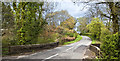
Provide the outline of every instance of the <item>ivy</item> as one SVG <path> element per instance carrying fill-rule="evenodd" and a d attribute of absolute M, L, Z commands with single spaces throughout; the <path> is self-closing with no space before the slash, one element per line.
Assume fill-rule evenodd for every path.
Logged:
<path fill-rule="evenodd" d="M 13 6 L 14 10 L 15 10 L 14 14 L 17 16 L 15 16 L 16 22 L 15 20 L 16 25 L 15 25 L 17 33 L 16 31 L 17 35 L 16 36 L 16 41 L 19 41 L 17 42 L 19 45 L 28 44 L 35 44 L 37 42 L 38 36 L 40 32 L 41 28 L 44 24 L 42 23 L 44 22 L 42 18 L 42 10 L 41 10 L 44 3 L 42 2 L 39 3 L 35 2 L 25 2 L 15 3 L 14 1 Z M 38 13 L 39 15 L 37 15 Z M 38 16 L 38 18 L 36 17 Z"/>
<path fill-rule="evenodd" d="M 103 53 L 103 57 L 106 59 L 118 59 L 119 57 L 119 55 L 120 51 L 119 46 L 118 33 L 111 35 L 107 35 L 104 40 L 103 44 L 101 45 L 101 49 Z"/>

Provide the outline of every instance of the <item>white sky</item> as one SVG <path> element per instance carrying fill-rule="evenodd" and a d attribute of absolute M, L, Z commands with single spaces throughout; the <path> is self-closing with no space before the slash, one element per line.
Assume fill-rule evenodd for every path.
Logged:
<path fill-rule="evenodd" d="M 70 1 L 69 2 L 64 2 L 62 1 L 62 2 L 60 2 L 57 4 L 57 8 L 55 9 L 55 11 L 61 11 L 61 10 L 65 10 L 68 11 L 69 14 L 72 16 L 76 18 L 83 17 L 88 10 L 89 9 L 88 6 L 87 7 L 83 9 L 84 6 L 86 5 L 82 3 L 79 3 L 79 5 L 75 4 L 73 2 Z M 77 31 L 77 26 L 79 26 L 79 23 L 78 22 L 76 23 L 76 27 L 74 29 Z M 83 9 L 83 10 L 82 10 Z M 79 31 L 78 32 L 79 32 Z"/>
<path fill-rule="evenodd" d="M 67 10 L 70 15 L 76 18 L 84 16 L 85 13 L 87 12 L 88 8 L 84 8 L 84 10 L 82 10 L 85 5 L 86 4 L 80 3 L 78 4 L 80 5 L 75 4 L 72 2 L 58 2 L 61 4 L 58 4 L 56 9 L 54 10 L 56 11 Z"/>

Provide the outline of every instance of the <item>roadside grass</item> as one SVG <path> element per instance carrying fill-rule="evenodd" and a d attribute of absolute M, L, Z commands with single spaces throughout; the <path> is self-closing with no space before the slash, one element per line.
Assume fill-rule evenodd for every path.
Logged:
<path fill-rule="evenodd" d="M 101 44 L 101 42 L 96 40 L 93 40 L 91 44 Z"/>
<path fill-rule="evenodd" d="M 64 45 L 65 45 L 77 42 L 81 40 L 82 38 L 79 34 L 76 39 L 72 41 L 68 42 L 65 42 Z"/>

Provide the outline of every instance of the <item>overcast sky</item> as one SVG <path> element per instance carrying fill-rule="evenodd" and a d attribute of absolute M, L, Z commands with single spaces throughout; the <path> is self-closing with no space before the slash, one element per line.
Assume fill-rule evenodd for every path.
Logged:
<path fill-rule="evenodd" d="M 86 5 L 82 3 L 78 4 L 80 5 L 75 4 L 72 2 L 59 2 L 59 4 L 58 4 L 56 9 L 54 10 L 56 11 L 67 10 L 70 15 L 76 18 L 84 16 L 84 15 L 88 10 L 88 8 L 84 8 L 84 9 L 82 8 Z M 82 11 L 82 9 L 83 9 L 83 10 Z"/>
<path fill-rule="evenodd" d="M 59 2 L 57 5 L 57 9 L 56 7 L 55 11 L 59 11 L 64 10 L 68 11 L 68 13 L 72 16 L 76 18 L 83 17 L 88 10 L 90 8 L 87 7 L 83 9 L 83 7 L 86 5 L 82 3 L 78 4 L 80 5 L 75 4 L 72 2 Z M 74 28 L 77 32 L 77 26 L 79 26 L 79 23 L 77 21 L 75 28 Z M 78 33 L 79 33 L 79 32 L 78 31 Z"/>

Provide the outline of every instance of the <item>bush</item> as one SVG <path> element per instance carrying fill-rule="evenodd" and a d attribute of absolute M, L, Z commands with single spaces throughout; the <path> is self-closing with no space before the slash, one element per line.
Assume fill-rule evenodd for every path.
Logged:
<path fill-rule="evenodd" d="M 77 35 L 76 39 L 72 41 L 66 42 L 64 42 L 64 45 L 71 44 L 69 43 L 74 43 L 79 41 L 83 38 L 79 35 Z"/>
<path fill-rule="evenodd" d="M 102 27 L 104 28 L 101 28 L 100 41 L 104 41 L 104 39 L 107 35 L 111 35 L 111 33 L 106 27 Z"/>
<path fill-rule="evenodd" d="M 4 47 L 8 47 L 8 45 L 17 45 L 18 41 L 16 39 L 15 41 L 15 36 L 9 35 L 6 35 L 2 36 L 2 46 Z"/>
<path fill-rule="evenodd" d="M 93 19 L 90 24 L 87 25 L 87 27 L 89 31 L 90 32 L 93 39 L 95 39 L 100 40 L 101 28 L 104 27 L 105 27 L 103 23 L 101 23 L 103 22 L 98 19 L 100 18 L 93 18 Z"/>
<path fill-rule="evenodd" d="M 63 35 L 66 35 L 72 37 L 73 37 L 74 33 L 68 32 L 67 32 Z"/>
<path fill-rule="evenodd" d="M 10 42 L 8 38 L 4 39 L 2 39 L 2 45 L 3 47 L 7 47 L 8 45 L 9 43 L 10 45 Z"/>
<path fill-rule="evenodd" d="M 74 33 L 73 37 L 77 38 L 78 34 L 79 33 Z"/>
<path fill-rule="evenodd" d="M 57 33 L 50 33 L 46 35 L 43 35 L 43 34 L 38 37 L 37 45 L 38 44 L 44 44 L 42 43 L 46 44 L 44 43 L 56 42 L 58 40 L 55 40 L 59 38 L 59 34 Z M 44 32 L 44 34 L 45 34 L 45 33 Z"/>
<path fill-rule="evenodd" d="M 120 51 L 119 46 L 118 33 L 111 35 L 107 35 L 104 39 L 102 46 L 101 44 L 101 49 L 103 53 L 103 58 L 108 59 L 118 59 L 120 55 L 119 56 Z"/>
<path fill-rule="evenodd" d="M 4 38 L 2 35 L 2 56 L 4 56 L 8 54 L 9 52 L 9 47 L 11 43 L 10 40 L 11 40 L 8 36 L 4 36 Z"/>

